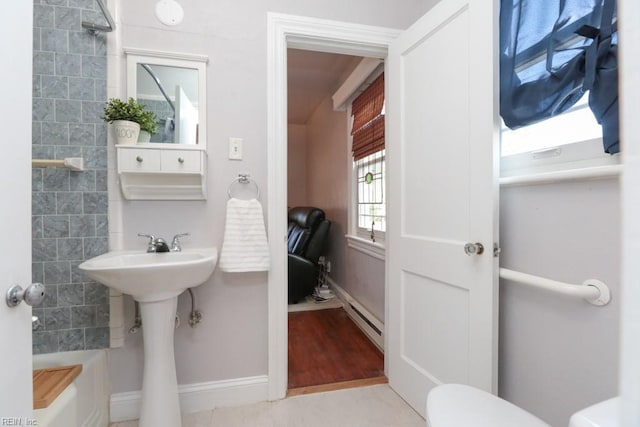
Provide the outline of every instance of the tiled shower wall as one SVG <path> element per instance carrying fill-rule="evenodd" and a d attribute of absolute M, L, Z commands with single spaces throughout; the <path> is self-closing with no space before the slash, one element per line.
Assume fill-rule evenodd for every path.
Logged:
<path fill-rule="evenodd" d="M 107 127 L 100 118 L 106 97 L 106 42 L 103 34 L 93 35 L 81 27 L 82 20 L 105 23 L 95 0 L 34 0 L 33 115 L 33 133 L 32 150 L 34 159 L 62 159 L 66 157 L 84 157 L 85 170 L 76 172 L 63 168 L 34 168 L 32 178 L 32 239 L 33 281 L 45 283 L 46 297 L 43 305 L 33 310 L 33 314 L 39 317 L 41 324 L 33 333 L 33 353 L 39 353 L 100 348 L 109 347 L 109 297 L 107 288 L 91 281 L 76 268 L 84 260 L 108 251 L 107 196 Z"/>

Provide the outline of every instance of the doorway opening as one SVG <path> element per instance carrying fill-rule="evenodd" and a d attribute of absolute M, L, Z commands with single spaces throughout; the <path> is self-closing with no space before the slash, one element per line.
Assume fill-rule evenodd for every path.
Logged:
<path fill-rule="evenodd" d="M 284 398 L 287 391 L 287 356 L 288 342 L 287 287 L 288 280 L 287 259 L 287 166 L 287 49 L 292 48 L 384 59 L 390 44 L 400 34 L 399 30 L 311 18 L 270 13 L 267 18 L 268 32 L 268 141 L 268 228 L 270 251 L 272 257 L 268 280 L 268 313 L 269 347 L 268 370 L 269 374 L 268 389 L 268 399 L 273 400 Z"/>
<path fill-rule="evenodd" d="M 368 255 L 351 248 L 345 236 L 356 235 L 349 230 L 354 227 L 351 217 L 354 212 L 354 192 L 357 180 L 350 150 L 351 102 L 371 83 L 370 70 L 377 76 L 383 71 L 382 60 L 363 59 L 359 56 L 288 48 L 287 53 L 287 137 L 288 281 L 288 395 L 298 394 L 386 382 L 382 350 L 382 340 L 384 312 L 384 259 L 373 259 Z"/>

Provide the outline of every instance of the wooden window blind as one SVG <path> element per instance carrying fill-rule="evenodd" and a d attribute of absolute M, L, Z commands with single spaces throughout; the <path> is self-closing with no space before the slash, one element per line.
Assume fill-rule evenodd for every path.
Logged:
<path fill-rule="evenodd" d="M 352 113 L 354 117 L 352 131 L 353 142 L 352 146 L 353 156 L 354 160 L 359 160 L 373 153 L 383 150 L 385 147 L 385 142 L 384 135 L 385 131 L 384 116 L 382 113 L 384 102 L 384 72 L 352 102 Z"/>

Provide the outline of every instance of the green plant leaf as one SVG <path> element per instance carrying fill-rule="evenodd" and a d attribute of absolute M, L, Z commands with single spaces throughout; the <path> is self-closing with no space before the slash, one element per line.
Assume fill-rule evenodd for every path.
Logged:
<path fill-rule="evenodd" d="M 140 104 L 132 97 L 128 97 L 127 103 L 114 97 L 108 100 L 104 108 L 104 112 L 102 119 L 108 123 L 111 123 L 116 120 L 126 120 L 135 122 L 140 124 L 141 129 L 151 133 L 155 133 L 157 126 L 157 119 L 154 113 L 151 111 L 146 110 L 146 105 Z"/>

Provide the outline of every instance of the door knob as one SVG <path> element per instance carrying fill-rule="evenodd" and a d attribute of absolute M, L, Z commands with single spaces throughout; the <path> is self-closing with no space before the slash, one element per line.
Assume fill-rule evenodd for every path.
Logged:
<path fill-rule="evenodd" d="M 481 255 L 484 251 L 484 246 L 480 243 L 466 243 L 464 246 L 464 250 L 466 254 L 470 256 L 473 255 Z"/>
<path fill-rule="evenodd" d="M 19 285 L 14 285 L 7 291 L 6 298 L 6 302 L 9 307 L 14 307 L 20 304 L 24 300 L 29 305 L 36 306 L 42 303 L 45 297 L 45 286 L 40 283 L 33 283 L 23 290 Z"/>

